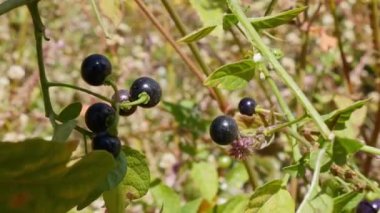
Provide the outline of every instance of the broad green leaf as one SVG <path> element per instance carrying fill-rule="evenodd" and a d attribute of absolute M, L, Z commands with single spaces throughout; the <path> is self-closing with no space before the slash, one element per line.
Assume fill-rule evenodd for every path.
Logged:
<path fill-rule="evenodd" d="M 223 31 L 222 27 L 223 17 L 225 9 L 226 4 L 225 0 L 190 0 L 190 2 L 192 6 L 196 11 L 202 22 L 202 26 L 219 26 L 214 30 L 213 34 L 219 36 L 223 35 Z"/>
<path fill-rule="evenodd" d="M 341 165 L 345 164 L 349 155 L 349 154 L 353 154 L 360 150 L 364 145 L 364 144 L 354 139 L 338 137 L 337 136 L 335 142 L 334 140 L 333 151 L 333 159 L 336 164 Z"/>
<path fill-rule="evenodd" d="M 305 206 L 301 212 L 310 213 L 317 213 L 321 212 L 326 213 L 332 213 L 333 211 L 333 207 L 334 203 L 332 198 L 331 197 L 327 195 L 322 193 L 319 193 L 312 197 L 312 199 L 308 202 L 307 202 Z"/>
<path fill-rule="evenodd" d="M 344 137 L 353 138 L 357 138 L 357 137 L 360 133 L 360 129 L 366 118 L 367 114 L 367 107 L 363 105 L 369 100 L 358 101 L 360 102 L 355 103 L 350 99 L 346 97 L 342 96 L 334 96 L 334 101 L 337 106 L 340 110 L 347 108 L 351 109 L 350 113 L 351 115 L 346 118 L 346 128 L 343 130 L 339 131 L 335 131 L 336 135 Z M 346 113 L 347 116 L 349 114 L 347 113 Z"/>
<path fill-rule="evenodd" d="M 282 180 L 275 180 L 264 185 L 256 189 L 254 193 L 249 200 L 248 206 L 245 212 L 248 213 L 259 213 L 274 212 L 293 213 L 295 210 L 295 204 L 291 196 L 288 191 L 282 189 Z"/>
<path fill-rule="evenodd" d="M 224 30 L 228 30 L 235 25 L 238 24 L 239 20 L 238 19 L 235 15 L 231 14 L 225 14 L 223 18 L 223 28 Z"/>
<path fill-rule="evenodd" d="M 244 212 L 247 207 L 248 203 L 249 200 L 247 196 L 241 195 L 237 195 L 239 196 L 235 196 L 224 204 L 216 207 L 216 213 L 239 213 Z"/>
<path fill-rule="evenodd" d="M 198 211 L 203 199 L 202 198 L 198 198 L 198 199 L 193 200 L 187 203 L 183 206 L 182 205 L 181 212 L 182 213 L 198 213 Z"/>
<path fill-rule="evenodd" d="M 52 141 L 64 142 L 67 140 L 74 129 L 76 125 L 76 120 L 70 120 L 66 122 L 61 124 L 57 124 L 54 129 L 54 133 L 53 136 Z"/>
<path fill-rule="evenodd" d="M 122 182 L 125 194 L 129 200 L 132 200 L 140 198 L 146 194 L 149 188 L 150 184 L 150 172 L 144 155 L 139 152 L 138 151 L 128 147 L 123 147 L 123 152 L 125 153 L 128 167 L 128 170 Z"/>
<path fill-rule="evenodd" d="M 250 19 L 251 24 L 257 29 L 261 29 L 272 28 L 285 24 L 289 22 L 296 17 L 308 7 L 300 7 L 273 15 L 263 17 L 253 18 Z"/>
<path fill-rule="evenodd" d="M 323 172 L 329 170 L 332 163 L 332 157 L 327 151 L 323 156 L 322 158 L 320 171 Z M 310 153 L 309 160 L 309 165 L 314 171 L 316 164 L 318 158 L 319 150 L 315 150 Z"/>
<path fill-rule="evenodd" d="M 208 77 L 204 83 L 207 86 L 218 87 L 229 90 L 234 90 L 241 89 L 247 86 L 248 82 L 254 77 L 254 73 L 256 66 L 252 60 L 248 59 L 244 60 L 234 63 L 225 65 L 217 69 L 213 72 Z"/>
<path fill-rule="evenodd" d="M 364 194 L 363 193 L 353 192 L 349 192 L 347 193 L 334 198 L 333 200 L 334 202 L 334 208 L 333 213 L 338 213 L 346 211 L 352 212 L 351 211 L 356 208 L 360 201 L 364 198 Z"/>
<path fill-rule="evenodd" d="M 82 209 L 89 205 L 91 202 L 101 195 L 104 191 L 108 191 L 116 187 L 122 181 L 125 176 L 127 169 L 127 165 L 125 153 L 121 152 L 120 153 L 116 159 L 116 165 L 113 170 L 108 173 L 106 180 L 101 184 L 100 184 L 95 188 L 92 191 L 82 202 L 78 204 L 78 209 Z"/>
<path fill-rule="evenodd" d="M 202 162 L 198 163 L 194 163 L 190 173 L 191 177 L 194 182 L 195 186 L 200 192 L 202 197 L 210 202 L 213 200 L 217 193 L 218 189 L 218 174 L 216 168 L 213 164 L 206 162 Z"/>
<path fill-rule="evenodd" d="M 324 121 L 325 119 L 326 124 L 330 126 L 334 126 L 335 131 L 336 130 L 341 130 L 345 128 L 346 128 L 346 123 L 354 112 L 355 111 L 361 108 L 366 104 L 368 103 L 369 99 L 365 99 L 365 100 L 358 101 L 352 104 L 351 105 L 352 101 L 348 100 L 342 101 L 343 103 L 344 104 L 340 103 L 340 105 L 344 105 L 339 109 L 334 111 L 328 114 L 323 116 Z M 338 103 L 340 99 L 336 100 Z"/>
<path fill-rule="evenodd" d="M 239 162 L 239 163 L 234 164 L 233 168 L 230 170 L 228 172 L 225 176 L 225 177 L 229 187 L 230 186 L 236 189 L 238 189 L 242 188 L 244 184 L 248 181 L 249 177 L 247 172 L 243 164 Z"/>
<path fill-rule="evenodd" d="M 162 213 L 177 213 L 181 211 L 180 202 L 180 197 L 169 187 L 161 183 L 153 187 L 150 191 L 152 194 L 157 205 L 157 207 L 162 207 Z"/>
<path fill-rule="evenodd" d="M 185 36 L 178 40 L 178 42 L 192 43 L 193 42 L 197 41 L 205 37 L 211 33 L 216 27 L 216 25 L 212 26 L 208 26 L 198 29 L 198 30 L 191 33 Z"/>
<path fill-rule="evenodd" d="M 68 121 L 73 120 L 79 116 L 82 109 L 82 104 L 79 102 L 75 102 L 70 104 L 63 109 L 58 116 L 58 120 L 64 123 Z"/>
<path fill-rule="evenodd" d="M 126 204 L 125 194 L 123 188 L 122 184 L 120 184 L 116 187 L 115 187 L 112 189 L 103 193 L 103 198 L 105 202 L 105 205 L 107 209 L 107 213 L 114 213 L 125 212 Z"/>
<path fill-rule="evenodd" d="M 104 182 L 109 171 L 113 169 L 115 165 L 112 155 L 104 151 L 96 151 L 89 154 L 69 166 L 70 157 L 77 144 L 72 142 L 66 143 L 56 143 L 39 139 L 33 139 L 18 143 L 0 143 L 0 212 L 67 212 L 79 203 L 98 185 Z"/>
<path fill-rule="evenodd" d="M 122 0 L 99 0 L 99 8 L 102 14 L 109 19 L 115 28 L 121 23 L 123 17 L 122 8 Z"/>

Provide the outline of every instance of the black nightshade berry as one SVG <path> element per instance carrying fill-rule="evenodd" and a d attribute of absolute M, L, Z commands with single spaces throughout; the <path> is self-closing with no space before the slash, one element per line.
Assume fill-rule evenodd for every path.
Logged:
<path fill-rule="evenodd" d="M 112 70 L 112 67 L 110 62 L 105 56 L 98 54 L 94 54 L 87 56 L 83 61 L 81 67 L 81 75 L 84 80 L 85 81 L 89 84 L 95 86 L 99 86 L 103 84 L 104 84 L 106 77 L 111 74 Z"/>
<path fill-rule="evenodd" d="M 254 99 L 248 97 L 244 97 L 246 98 L 241 99 L 238 106 L 239 112 L 244 115 L 251 116 L 254 114 L 255 114 L 256 102 Z"/>
<path fill-rule="evenodd" d="M 132 83 L 130 90 L 131 96 L 131 100 L 133 101 L 138 99 L 140 94 L 144 92 L 148 94 L 150 98 L 148 103 L 138 105 L 144 108 L 149 108 L 154 106 L 158 104 L 161 98 L 162 91 L 160 85 L 154 80 L 148 77 L 142 77 L 137 79 Z"/>
<path fill-rule="evenodd" d="M 219 116 L 212 121 L 210 128 L 210 135 L 213 141 L 220 145 L 227 145 L 232 143 L 238 136 L 238 127 L 235 121 L 232 117 L 222 115 L 224 116 Z"/>
<path fill-rule="evenodd" d="M 119 139 L 105 132 L 102 132 L 102 133 L 95 134 L 97 135 L 93 138 L 92 143 L 92 148 L 95 150 L 105 150 L 111 153 L 115 158 L 119 155 L 121 148 L 121 143 Z"/>
<path fill-rule="evenodd" d="M 122 102 L 126 101 L 130 101 L 130 94 L 128 90 L 122 89 L 118 91 L 116 95 L 115 93 L 112 97 L 113 100 L 121 103 Z M 120 107 L 119 114 L 119 115 L 124 116 L 128 116 L 132 114 L 136 111 L 137 107 L 138 106 L 133 106 L 128 109 L 121 109 Z"/>
<path fill-rule="evenodd" d="M 111 118 L 115 115 L 115 111 L 112 107 L 107 104 L 103 103 L 95 103 L 88 108 L 85 114 L 85 122 L 88 128 L 92 131 L 96 133 L 106 131 Z"/>

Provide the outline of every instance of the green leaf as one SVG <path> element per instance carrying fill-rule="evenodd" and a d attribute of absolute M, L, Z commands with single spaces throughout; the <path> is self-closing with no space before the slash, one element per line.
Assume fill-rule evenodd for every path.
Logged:
<path fill-rule="evenodd" d="M 213 34 L 215 34 L 219 36 L 223 35 L 223 31 L 221 25 L 222 25 L 225 8 L 226 4 L 225 0 L 190 0 L 190 2 L 192 6 L 196 11 L 202 22 L 203 27 L 204 26 L 218 26 L 216 30 L 215 29 Z"/>
<path fill-rule="evenodd" d="M 256 189 L 253 195 L 250 197 L 248 206 L 245 213 L 258 213 L 275 212 L 279 212 L 290 213 L 295 212 L 295 204 L 291 196 L 288 191 L 282 189 L 282 180 L 275 180 L 264 185 Z"/>
<path fill-rule="evenodd" d="M 333 213 L 338 213 L 346 211 L 351 211 L 356 208 L 360 201 L 364 198 L 364 194 L 363 193 L 353 192 L 349 192 L 347 193 L 334 198 L 333 200 L 334 204 L 334 209 Z"/>
<path fill-rule="evenodd" d="M 191 177 L 194 182 L 195 186 L 200 192 L 202 197 L 210 202 L 213 200 L 217 193 L 218 189 L 218 174 L 216 168 L 213 164 L 206 162 L 202 162 L 198 163 L 194 163 L 190 173 Z"/>
<path fill-rule="evenodd" d="M 198 198 L 198 199 L 193 200 L 187 203 L 183 206 L 182 205 L 181 212 L 182 213 L 198 213 L 199 208 L 201 205 L 203 199 L 202 198 Z"/>
<path fill-rule="evenodd" d="M 144 155 L 137 151 L 129 147 L 123 147 L 123 151 L 126 156 L 128 166 L 128 170 L 122 182 L 124 190 L 129 200 L 132 200 L 140 198 L 146 194 L 150 186 L 150 172 Z"/>
<path fill-rule="evenodd" d="M 250 21 L 253 26 L 257 29 L 261 29 L 272 28 L 285 24 L 289 22 L 293 19 L 299 15 L 297 14 L 299 14 L 307 9 L 307 7 L 300 7 L 273 15 L 263 17 L 255 18 L 251 18 Z"/>
<path fill-rule="evenodd" d="M 54 129 L 54 133 L 53 136 L 52 141 L 66 142 L 66 141 L 69 137 L 71 133 L 74 129 L 76 125 L 76 120 L 71 120 L 61 124 L 57 124 Z"/>
<path fill-rule="evenodd" d="M 340 131 L 334 131 L 337 136 L 353 138 L 357 138 L 360 134 L 360 129 L 367 117 L 367 107 L 364 105 L 367 100 L 360 101 L 357 103 L 355 103 L 350 99 L 346 97 L 342 96 L 335 96 L 334 98 L 334 102 L 338 108 L 338 109 L 343 110 L 347 108 L 349 113 L 347 113 L 343 115 L 340 115 L 344 118 L 345 122 L 345 126 L 342 127 Z"/>
<path fill-rule="evenodd" d="M 247 196 L 243 195 L 237 195 L 239 196 L 235 196 L 224 204 L 220 206 L 217 206 L 216 211 L 216 213 L 239 213 L 244 212 L 247 207 L 248 203 L 249 200 Z"/>
<path fill-rule="evenodd" d="M 359 109 L 368 103 L 369 99 L 367 99 L 355 102 L 356 103 L 351 104 L 351 102 L 347 100 L 345 101 L 341 101 L 341 99 L 338 99 L 337 102 L 343 102 L 345 106 L 346 107 L 342 106 L 342 108 L 334 111 L 328 114 L 323 116 L 323 120 L 324 119 L 326 124 L 330 126 L 334 126 L 335 131 L 336 130 L 341 130 L 345 128 L 346 128 L 346 123 L 350 118 L 353 112 Z"/>
<path fill-rule="evenodd" d="M 239 163 L 234 164 L 233 168 L 230 170 L 228 172 L 225 176 L 227 182 L 229 186 L 234 188 L 234 190 L 242 188 L 244 184 L 248 181 L 249 177 L 247 172 L 246 169 L 243 164 L 239 162 Z"/>
<path fill-rule="evenodd" d="M 302 212 L 315 213 L 319 212 L 328 213 L 332 213 L 333 211 L 333 206 L 334 204 L 332 198 L 326 194 L 321 193 L 317 193 L 308 203 L 307 202 Z"/>
<path fill-rule="evenodd" d="M 218 87 L 229 90 L 234 90 L 241 89 L 247 86 L 248 82 L 254 77 L 254 73 L 256 65 L 252 60 L 248 59 L 244 60 L 234 63 L 225 65 L 217 69 L 209 75 L 204 84 L 207 86 Z"/>
<path fill-rule="evenodd" d="M 161 183 L 157 185 L 150 190 L 158 207 L 162 207 L 162 213 L 177 213 L 181 211 L 180 202 L 180 197 L 169 187 Z"/>
<path fill-rule="evenodd" d="M 82 104 L 79 102 L 74 102 L 65 107 L 58 116 L 58 120 L 64 123 L 68 121 L 73 120 L 79 116 L 82 109 Z"/>
<path fill-rule="evenodd" d="M 237 24 L 238 24 L 239 20 L 238 19 L 235 15 L 231 14 L 225 14 L 223 18 L 223 28 L 224 30 L 228 30 Z"/>
<path fill-rule="evenodd" d="M 336 164 L 341 165 L 345 164 L 347 160 L 347 158 L 349 154 L 353 154 L 360 150 L 360 149 L 365 145 L 357 140 L 348 138 L 336 137 L 336 140 L 334 141 L 333 150 L 333 159 Z"/>
<path fill-rule="evenodd" d="M 125 153 L 121 152 L 120 153 L 116 159 L 116 165 L 113 170 L 110 171 L 107 175 L 106 181 L 105 181 L 101 184 L 100 184 L 95 188 L 92 191 L 82 202 L 78 204 L 78 209 L 82 209 L 89 205 L 89 204 L 103 193 L 103 192 L 111 190 L 120 184 L 123 179 L 125 176 L 127 169 L 127 165 Z"/>
<path fill-rule="evenodd" d="M 178 42 L 180 42 L 191 43 L 199 40 L 205 37 L 211 33 L 217 26 L 215 25 L 213 26 L 208 26 L 198 29 L 198 30 L 191 33 L 185 36 L 178 40 Z"/>
<path fill-rule="evenodd" d="M 104 199 L 107 210 L 107 213 L 114 213 L 125 212 L 126 204 L 125 194 L 123 188 L 121 184 L 118 185 L 118 186 L 110 190 L 103 193 L 103 199 Z"/>
<path fill-rule="evenodd" d="M 123 17 L 122 8 L 122 4 L 121 0 L 99 0 L 99 8 L 102 14 L 109 19 L 115 28 L 121 23 Z"/>
<path fill-rule="evenodd" d="M 70 166 L 68 166 L 72 152 L 76 147 L 78 143 L 56 143 L 39 139 L 31 139 L 18 143 L 0 143 L 0 212 L 67 212 L 79 203 L 98 185 L 104 182 L 109 171 L 113 169 L 115 165 L 112 155 L 104 151 L 98 151 L 92 152 Z"/>

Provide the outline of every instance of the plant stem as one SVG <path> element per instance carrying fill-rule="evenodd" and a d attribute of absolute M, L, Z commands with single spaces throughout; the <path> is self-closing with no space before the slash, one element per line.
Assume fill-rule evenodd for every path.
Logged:
<path fill-rule="evenodd" d="M 185 26 L 182 22 L 178 15 L 175 11 L 170 2 L 166 0 L 161 0 L 164 6 L 168 12 L 171 18 L 174 22 L 177 28 L 182 36 L 186 36 L 187 35 L 187 31 Z M 192 43 L 187 44 L 199 65 L 201 69 L 206 76 L 211 72 L 210 68 L 209 68 L 201 55 L 199 50 L 196 44 Z M 225 99 L 222 94 L 220 90 L 218 88 L 214 88 L 214 93 L 215 91 L 216 98 L 220 104 L 219 104 L 222 111 L 225 112 L 227 108 L 227 105 Z"/>
<path fill-rule="evenodd" d="M 274 81 L 271 77 L 269 72 L 266 68 L 265 65 L 262 70 L 266 80 L 269 84 L 273 93 L 278 101 L 280 107 L 283 112 L 288 120 L 289 121 L 295 120 L 295 118 L 289 107 L 281 94 L 280 90 L 279 89 Z M 293 137 L 290 141 L 290 142 L 292 149 L 292 154 L 293 160 L 298 161 L 301 157 L 300 150 L 296 140 Z M 297 132 L 297 127 L 294 125 L 291 127 L 293 131 Z"/>
<path fill-rule="evenodd" d="M 311 198 L 312 195 L 317 188 L 319 180 L 320 171 L 321 167 L 321 162 L 323 158 L 326 148 L 322 148 L 319 152 L 317 157 L 316 164 L 314 171 L 314 172 L 310 186 L 308 191 L 300 205 L 298 209 L 297 208 L 297 213 L 301 213 L 304 212 L 305 205 L 308 203 Z"/>
<path fill-rule="evenodd" d="M 350 66 L 346 58 L 346 57 L 345 53 L 343 49 L 343 44 L 341 32 L 339 25 L 339 22 L 338 17 L 336 11 L 336 5 L 335 1 L 337 0 L 329 0 L 330 8 L 332 14 L 334 19 L 335 37 L 336 37 L 338 41 L 338 45 L 341 58 L 343 67 L 343 74 L 345 78 L 347 87 L 349 92 L 349 93 L 353 93 L 353 89 L 351 83 L 349 72 L 350 72 Z"/>
<path fill-rule="evenodd" d="M 236 16 L 242 25 L 245 29 L 247 36 L 254 45 L 273 66 L 281 78 L 284 82 L 292 91 L 297 98 L 302 104 L 308 113 L 312 118 L 316 124 L 319 128 L 323 137 L 327 139 L 331 136 L 331 132 L 319 114 L 305 95 L 300 89 L 290 75 L 289 75 L 266 45 L 263 42 L 258 33 L 251 24 L 241 8 L 238 0 L 227 0 L 229 7 L 234 15 Z"/>
<path fill-rule="evenodd" d="M 62 87 L 69 88 L 83 92 L 91 95 L 96 97 L 109 103 L 112 103 L 112 100 L 104 96 L 98 94 L 89 90 L 76 86 L 68 84 L 63 83 L 49 82 L 48 85 L 50 87 Z"/>
<path fill-rule="evenodd" d="M 0 16 L 16 8 L 24 5 L 31 4 L 35 2 L 37 2 L 37 0 L 6 0 L 0 4 Z"/>
<path fill-rule="evenodd" d="M 97 6 L 94 0 L 90 0 L 91 5 L 93 10 L 95 13 L 97 19 L 101 28 L 105 34 L 106 38 L 110 38 L 110 36 L 108 32 L 105 27 L 103 20 L 100 14 Z"/>
<path fill-rule="evenodd" d="M 112 135 L 117 136 L 118 134 L 118 126 L 120 115 L 119 116 L 120 109 L 120 105 L 118 101 L 112 101 L 112 105 L 115 110 L 115 115 L 113 121 L 113 122 L 110 127 L 107 128 L 107 131 Z M 112 79 L 106 79 L 106 80 L 105 84 L 111 86 L 114 91 L 115 95 L 119 91 L 116 84 L 115 83 Z"/>
<path fill-rule="evenodd" d="M 52 105 L 50 99 L 49 88 L 44 65 L 43 55 L 42 40 L 44 36 L 44 32 L 45 28 L 43 24 L 39 13 L 38 6 L 38 2 L 34 2 L 30 4 L 28 4 L 28 8 L 33 20 L 34 31 L 36 43 L 37 58 L 39 71 L 39 76 L 41 85 L 41 89 L 44 103 L 45 112 L 45 116 L 49 118 L 53 126 L 55 125 L 55 116 Z"/>
<path fill-rule="evenodd" d="M 267 16 L 271 14 L 275 5 L 276 5 L 278 0 L 271 0 L 271 1 L 268 6 L 265 12 L 264 16 Z"/>
<path fill-rule="evenodd" d="M 306 118 L 307 118 L 307 115 L 304 115 L 300 117 L 290 121 L 277 125 L 276 126 L 265 131 L 264 132 L 265 135 L 271 135 L 280 130 L 286 127 L 293 126 L 293 124 L 296 124 Z"/>
<path fill-rule="evenodd" d="M 248 158 L 242 160 L 247 172 L 249 177 L 249 181 L 252 187 L 252 190 L 255 190 L 258 186 L 258 180 L 256 172 L 254 171 L 254 167 L 251 162 Z"/>
<path fill-rule="evenodd" d="M 370 146 L 366 145 L 364 145 L 361 149 L 360 147 L 360 151 L 366 152 L 369 153 L 376 155 L 380 155 L 380 149 Z"/>
<path fill-rule="evenodd" d="M 144 92 L 140 94 L 138 99 L 134 101 L 130 102 L 126 101 L 127 102 L 123 102 L 120 104 L 120 108 L 123 109 L 127 110 L 130 109 L 131 106 L 139 105 L 140 104 L 144 104 L 148 102 L 149 102 L 150 98 L 149 95 L 145 92 Z"/>

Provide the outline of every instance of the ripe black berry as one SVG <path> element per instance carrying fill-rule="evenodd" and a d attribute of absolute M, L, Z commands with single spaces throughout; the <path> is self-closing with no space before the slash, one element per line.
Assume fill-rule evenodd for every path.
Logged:
<path fill-rule="evenodd" d="M 374 208 L 372 204 L 370 202 L 366 201 L 361 201 L 357 207 L 356 212 L 359 213 L 376 213 L 378 209 L 379 208 Z M 375 207 L 377 207 L 376 205 Z"/>
<path fill-rule="evenodd" d="M 248 97 L 244 97 L 246 98 L 241 99 L 238 106 L 239 110 L 240 113 L 244 115 L 251 116 L 255 113 L 256 101 L 253 99 Z"/>
<path fill-rule="evenodd" d="M 85 114 L 85 122 L 88 128 L 92 131 L 96 133 L 102 132 L 106 130 L 110 121 L 113 117 L 115 113 L 114 109 L 110 106 L 104 103 L 95 103 L 88 108 Z"/>
<path fill-rule="evenodd" d="M 89 84 L 94 86 L 98 86 L 104 84 L 106 77 L 111 74 L 112 68 L 110 61 L 104 56 L 99 54 L 94 54 L 87 56 L 83 61 L 81 67 L 81 75 L 84 80 L 85 81 Z"/>
<path fill-rule="evenodd" d="M 161 89 L 160 85 L 154 80 L 148 77 L 142 77 L 137 79 L 136 79 L 131 86 L 130 90 L 131 96 L 131 100 L 136 100 L 139 98 L 139 94 L 146 92 L 149 96 L 150 98 L 148 103 L 138 105 L 144 108 L 149 108 L 154 106 L 158 104 L 160 100 L 162 92 Z"/>
<path fill-rule="evenodd" d="M 106 132 L 101 132 L 103 133 L 99 133 L 93 138 L 92 143 L 92 148 L 95 150 L 105 150 L 111 153 L 116 158 L 120 152 L 121 148 L 121 143 L 119 139 L 118 138 L 111 135 Z"/>
<path fill-rule="evenodd" d="M 116 92 L 112 97 L 113 100 L 119 102 L 130 101 L 130 94 L 128 90 L 122 89 L 118 91 L 116 95 Z M 133 106 L 127 110 L 126 109 L 122 109 L 120 108 L 119 114 L 123 116 L 128 116 L 132 114 L 136 111 L 137 107 L 138 106 Z"/>
<path fill-rule="evenodd" d="M 232 117 L 222 115 L 224 116 L 219 116 L 212 121 L 210 128 L 210 135 L 213 141 L 220 145 L 227 145 L 233 142 L 238 136 L 238 127 L 235 121 Z"/>

